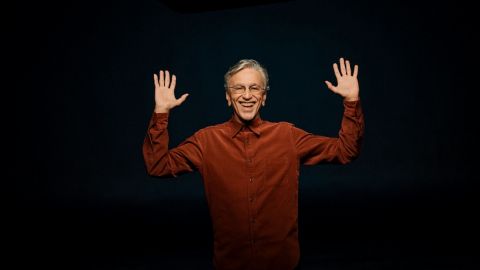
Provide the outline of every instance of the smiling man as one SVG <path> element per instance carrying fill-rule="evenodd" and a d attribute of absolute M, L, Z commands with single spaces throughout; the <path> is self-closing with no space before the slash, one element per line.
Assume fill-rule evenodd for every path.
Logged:
<path fill-rule="evenodd" d="M 262 68 L 259 64 L 250 60 L 243 60 L 233 67 L 225 76 L 226 99 L 230 107 L 233 103 L 234 111 L 234 117 L 236 121 L 240 123 L 244 122 L 248 122 L 255 118 L 259 118 L 259 111 L 261 106 L 265 106 L 266 95 L 266 91 L 268 88 L 268 76 L 266 70 Z"/>
<path fill-rule="evenodd" d="M 251 59 L 241 60 L 227 71 L 224 77 L 227 104 L 234 109 L 229 121 L 200 129 L 176 147 L 169 149 L 168 118 L 171 109 L 183 103 L 189 94 L 183 94 L 178 100 L 174 94 L 176 75 L 170 76 L 169 71 L 154 74 L 155 94 L 155 106 L 143 145 L 143 154 L 148 174 L 157 177 L 177 177 L 182 174 L 198 170 L 202 177 L 213 226 L 214 255 L 213 262 L 215 269 L 292 270 L 297 266 L 300 258 L 300 249 L 298 239 L 298 194 L 300 165 L 313 165 L 327 163 L 347 164 L 358 157 L 364 132 L 364 119 L 359 97 L 358 66 L 352 72 L 349 61 L 340 57 L 340 70 L 335 62 L 333 68 L 337 81 L 337 87 L 325 80 L 327 88 L 343 97 L 344 113 L 338 137 L 328 137 L 313 134 L 303 130 L 288 122 L 271 122 L 260 118 L 260 109 L 266 105 L 269 77 L 266 69 L 256 61 Z"/>

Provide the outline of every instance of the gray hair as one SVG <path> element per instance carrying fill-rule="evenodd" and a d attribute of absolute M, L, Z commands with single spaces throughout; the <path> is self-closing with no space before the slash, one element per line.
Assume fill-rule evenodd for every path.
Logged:
<path fill-rule="evenodd" d="M 269 84 L 268 85 L 269 80 L 268 73 L 265 67 L 264 67 L 257 61 L 253 59 L 243 59 L 239 61 L 236 64 L 229 68 L 229 69 L 224 76 L 224 84 L 225 90 L 228 90 L 228 81 L 233 75 L 242 70 L 246 68 L 252 68 L 260 72 L 264 78 L 265 85 L 265 89 L 268 90 L 270 89 Z"/>

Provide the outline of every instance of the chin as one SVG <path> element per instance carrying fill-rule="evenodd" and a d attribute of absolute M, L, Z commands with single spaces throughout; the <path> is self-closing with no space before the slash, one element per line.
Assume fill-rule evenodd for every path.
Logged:
<path fill-rule="evenodd" d="M 239 118 L 244 121 L 249 121 L 255 118 L 253 117 L 255 116 L 251 116 L 249 115 L 247 116 L 243 115 L 239 115 Z"/>
<path fill-rule="evenodd" d="M 258 112 L 259 111 L 254 111 L 256 112 L 247 112 L 237 113 L 238 117 L 244 121 L 249 121 L 254 119 Z"/>

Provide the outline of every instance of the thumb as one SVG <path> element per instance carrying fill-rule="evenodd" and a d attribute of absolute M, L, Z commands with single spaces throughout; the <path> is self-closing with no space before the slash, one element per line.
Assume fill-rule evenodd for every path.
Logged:
<path fill-rule="evenodd" d="M 178 105 L 182 104 L 186 99 L 189 95 L 188 93 L 184 94 L 178 99 Z"/>
<path fill-rule="evenodd" d="M 332 85 L 329 81 L 325 81 L 325 84 L 326 82 L 328 88 L 335 93 L 337 93 L 336 87 Z"/>

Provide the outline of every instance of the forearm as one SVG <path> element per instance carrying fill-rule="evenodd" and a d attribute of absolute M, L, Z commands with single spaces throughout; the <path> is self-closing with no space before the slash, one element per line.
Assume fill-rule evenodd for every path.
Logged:
<path fill-rule="evenodd" d="M 176 177 L 182 174 L 195 171 L 201 166 L 203 157 L 202 150 L 202 136 L 197 132 L 185 140 L 176 147 L 169 149 L 169 136 L 167 128 L 169 113 L 153 113 L 143 145 L 143 154 L 148 174 L 152 176 L 165 177 Z"/>
<path fill-rule="evenodd" d="M 160 113 L 154 112 L 150 121 L 146 136 L 145 137 L 143 145 L 143 155 L 147 171 L 148 174 L 152 176 L 167 177 L 174 176 L 168 162 L 169 158 L 168 151 L 169 137 L 167 128 L 168 124 L 168 113 Z"/>
<path fill-rule="evenodd" d="M 358 99 L 352 101 L 344 100 L 344 113 L 341 126 L 339 133 L 338 148 L 337 147 L 338 154 L 342 163 L 347 163 L 352 161 L 359 156 L 365 128 L 363 111 L 361 105 L 360 100 Z"/>

